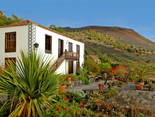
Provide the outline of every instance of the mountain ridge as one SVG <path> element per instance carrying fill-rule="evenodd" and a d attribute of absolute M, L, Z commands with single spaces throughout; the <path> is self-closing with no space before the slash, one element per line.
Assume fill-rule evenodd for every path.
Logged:
<path fill-rule="evenodd" d="M 83 27 L 78 28 L 64 27 L 63 29 L 68 32 L 81 31 L 92 30 L 98 32 L 103 33 L 110 36 L 114 37 L 119 43 L 123 43 L 127 44 L 134 45 L 137 47 L 145 48 L 150 50 L 154 50 L 155 52 L 155 42 L 152 41 L 143 36 L 134 30 L 130 28 L 119 27 L 115 26 L 112 27 L 108 26 L 85 26 Z"/>

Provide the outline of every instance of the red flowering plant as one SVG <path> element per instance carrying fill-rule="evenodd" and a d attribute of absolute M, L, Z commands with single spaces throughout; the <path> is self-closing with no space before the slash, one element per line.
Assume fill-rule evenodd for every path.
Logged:
<path fill-rule="evenodd" d="M 72 74 L 69 74 L 65 75 L 66 80 L 68 78 L 72 78 L 74 76 Z"/>
<path fill-rule="evenodd" d="M 109 74 L 111 75 L 112 79 L 114 79 L 114 75 L 116 75 L 114 73 L 117 68 L 116 67 L 112 67 L 110 70 Z"/>
<path fill-rule="evenodd" d="M 114 68 L 111 68 L 110 72 L 109 73 L 112 77 L 114 74 Z"/>
<path fill-rule="evenodd" d="M 99 90 L 103 90 L 103 86 L 104 88 L 103 84 L 104 83 L 98 83 Z"/>
<path fill-rule="evenodd" d="M 85 113 L 87 113 L 87 110 L 84 106 L 82 102 L 80 103 L 79 103 L 75 101 L 74 100 L 70 102 L 70 101 L 69 99 L 65 97 L 65 99 L 62 95 L 62 97 L 58 97 L 60 98 L 56 101 L 58 102 L 53 103 L 52 102 L 50 106 L 49 104 L 49 109 L 47 109 L 45 113 L 46 113 L 46 116 L 50 116 L 50 117 L 54 116 L 63 117 L 78 116 L 80 116 L 84 114 Z"/>
<path fill-rule="evenodd" d="M 46 110 L 46 116 L 59 116 L 57 117 L 62 116 L 69 116 L 70 113 L 67 111 L 67 107 L 69 103 L 67 98 L 65 98 L 61 97 L 63 98 L 57 97 L 59 99 L 55 99 L 57 100 L 54 104 L 52 100 L 51 105 L 49 105 L 49 109 Z"/>
<path fill-rule="evenodd" d="M 65 77 L 66 84 L 71 84 L 71 82 L 74 78 L 75 79 L 76 76 L 73 74 L 69 74 L 65 75 L 64 79 Z"/>
<path fill-rule="evenodd" d="M 110 74 L 112 76 L 116 75 L 119 76 L 120 79 L 124 78 L 126 73 L 128 73 L 128 71 L 127 67 L 122 65 L 118 65 L 118 66 L 112 68 Z"/>

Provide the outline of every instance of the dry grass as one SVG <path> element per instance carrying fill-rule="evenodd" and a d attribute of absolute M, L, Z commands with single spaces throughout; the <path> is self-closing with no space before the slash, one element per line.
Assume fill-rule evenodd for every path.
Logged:
<path fill-rule="evenodd" d="M 151 50 L 155 50 L 155 43 L 142 36 L 133 30 L 131 29 L 116 27 L 107 27 L 93 26 L 89 26 L 87 27 L 79 28 L 75 28 L 63 29 L 69 32 L 72 31 L 79 31 L 92 30 L 94 31 L 103 33 L 111 36 L 115 38 L 118 42 L 127 44 L 134 45 L 137 47 L 140 47 Z"/>

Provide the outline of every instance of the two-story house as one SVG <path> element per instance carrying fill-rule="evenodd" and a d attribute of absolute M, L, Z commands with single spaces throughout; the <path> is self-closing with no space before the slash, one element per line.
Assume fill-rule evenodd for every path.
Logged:
<path fill-rule="evenodd" d="M 76 72 L 77 68 L 82 67 L 82 65 L 84 61 L 84 43 L 74 40 L 66 36 L 65 35 L 50 29 L 46 27 L 28 20 L 24 20 L 26 21 L 23 21 L 5 26 L 1 26 L 0 29 L 0 66 L 1 66 L 5 67 L 8 60 L 11 60 L 16 61 L 18 57 L 20 60 L 20 53 L 22 49 L 25 53 L 29 54 L 31 50 L 35 48 L 38 52 L 52 59 L 51 68 L 55 70 L 55 72 L 59 74 L 74 73 Z"/>

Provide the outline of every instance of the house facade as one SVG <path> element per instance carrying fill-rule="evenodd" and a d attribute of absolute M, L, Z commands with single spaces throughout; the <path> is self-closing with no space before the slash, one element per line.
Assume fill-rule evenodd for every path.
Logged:
<path fill-rule="evenodd" d="M 41 25 L 28 20 L 27 20 L 12 24 L 5 26 L 1 26 L 0 29 L 0 66 L 4 67 L 7 65 L 7 61 L 10 60 L 16 61 L 19 57 L 20 60 L 20 55 L 21 49 L 25 53 L 29 54 L 32 49 L 34 49 L 38 52 L 46 56 L 50 59 L 52 59 L 51 64 L 51 69 L 55 70 L 56 73 L 59 74 L 75 73 L 80 66 L 81 68 L 84 61 L 84 43 L 74 40 L 66 36 L 65 35 L 50 29 Z"/>

